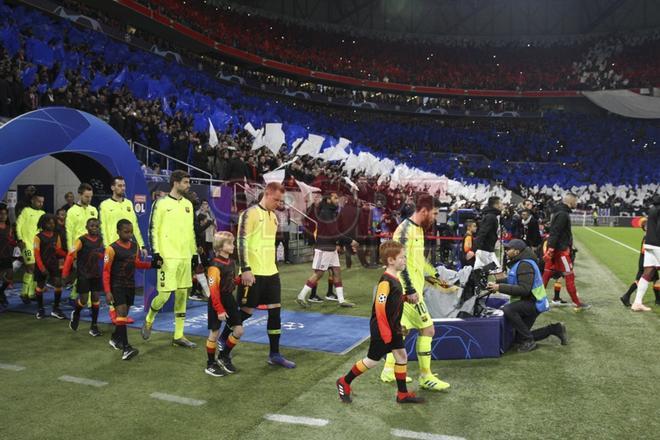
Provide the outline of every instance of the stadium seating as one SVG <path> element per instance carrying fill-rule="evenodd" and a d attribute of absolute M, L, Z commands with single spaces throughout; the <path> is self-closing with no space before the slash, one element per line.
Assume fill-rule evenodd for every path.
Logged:
<path fill-rule="evenodd" d="M 528 42 L 499 44 L 492 42 L 468 42 L 458 40 L 435 43 L 359 37 L 337 31 L 315 27 L 313 32 L 299 25 L 239 12 L 227 7 L 219 8 L 198 0 L 191 0 L 183 3 L 175 0 L 140 0 L 145 4 L 176 21 L 188 26 L 217 41 L 265 57 L 319 71 L 340 74 L 364 79 L 433 86 L 483 89 L 534 90 L 565 90 L 655 86 L 660 76 L 660 61 L 653 55 L 660 50 L 660 39 L 657 33 L 636 35 L 567 39 L 551 42 Z"/>
<path fill-rule="evenodd" d="M 217 152 L 206 149 L 209 118 L 220 133 L 222 147 L 233 146 L 246 150 L 240 158 L 251 171 L 245 174 L 252 180 L 260 179 L 259 155 L 249 152 L 250 140 L 242 128 L 247 121 L 257 128 L 269 122 L 283 122 L 288 144 L 312 132 L 326 136 L 325 147 L 331 146 L 340 136 L 350 139 L 354 153 L 362 151 L 389 158 L 466 183 L 483 184 L 499 180 L 508 188 L 518 190 L 535 186 L 570 188 L 585 185 L 625 184 L 638 185 L 660 180 L 657 161 L 659 130 L 657 123 L 616 117 L 549 113 L 540 121 L 445 119 L 423 119 L 412 117 L 380 117 L 359 112 L 308 105 L 254 95 L 236 86 L 228 86 L 199 71 L 132 48 L 102 34 L 79 28 L 65 20 L 55 19 L 22 7 L 2 6 L 0 17 L 2 50 L 0 93 L 14 98 L 0 109 L 3 116 L 13 116 L 44 105 L 63 105 L 80 108 L 105 118 L 126 138 L 140 141 L 180 159 L 211 170 Z M 331 169 L 338 177 L 345 173 L 339 163 L 330 168 L 313 161 L 318 170 Z M 316 177 L 308 171 L 295 176 L 313 184 Z"/>

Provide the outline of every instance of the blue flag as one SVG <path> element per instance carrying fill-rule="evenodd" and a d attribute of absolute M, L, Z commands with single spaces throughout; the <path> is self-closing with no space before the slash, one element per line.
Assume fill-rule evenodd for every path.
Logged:
<path fill-rule="evenodd" d="M 108 83 L 110 79 L 110 76 L 106 76 L 102 74 L 99 72 L 97 72 L 91 84 L 90 90 L 93 92 L 97 92 L 100 88 L 105 87 Z"/>
<path fill-rule="evenodd" d="M 19 33 L 17 29 L 12 27 L 8 27 L 0 30 L 0 39 L 10 56 L 15 56 L 20 48 Z"/>
<path fill-rule="evenodd" d="M 123 86 L 126 80 L 128 72 L 128 68 L 125 66 L 115 78 L 111 81 L 110 86 L 113 90 L 114 90 Z"/>
<path fill-rule="evenodd" d="M 34 82 L 36 77 L 37 68 L 36 66 L 32 66 L 27 68 L 22 72 L 21 77 L 24 86 L 26 87 L 30 87 Z"/>
<path fill-rule="evenodd" d="M 54 65 L 54 54 L 52 49 L 45 43 L 41 41 L 34 38 L 30 38 L 26 45 L 27 50 L 26 55 L 28 59 L 37 64 L 46 66 L 50 68 Z"/>
<path fill-rule="evenodd" d="M 50 87 L 54 90 L 60 89 L 68 86 L 69 83 L 64 74 L 64 69 L 60 69 L 60 71 L 58 75 Z"/>

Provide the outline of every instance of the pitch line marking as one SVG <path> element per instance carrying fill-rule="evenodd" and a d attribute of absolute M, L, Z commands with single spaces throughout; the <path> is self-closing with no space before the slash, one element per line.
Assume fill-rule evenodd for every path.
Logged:
<path fill-rule="evenodd" d="M 466 440 L 462 437 L 449 436 L 437 434 L 428 433 L 424 432 L 418 432 L 406 430 L 398 429 L 391 429 L 391 435 L 396 437 L 412 439 L 429 440 Z"/>
<path fill-rule="evenodd" d="M 200 400 L 163 393 L 155 392 L 150 394 L 150 397 L 160 400 L 176 403 L 192 406 L 200 406 L 205 404 L 207 402 L 204 400 Z"/>
<path fill-rule="evenodd" d="M 263 417 L 270 421 L 278 422 L 283 423 L 296 424 L 319 427 L 326 426 L 330 421 L 326 419 L 311 418 L 307 417 L 299 417 L 287 415 L 279 414 L 268 414 Z"/>
<path fill-rule="evenodd" d="M 65 375 L 58 378 L 58 380 L 66 382 L 74 383 L 82 385 L 86 385 L 95 387 L 99 388 L 108 385 L 108 382 L 100 381 L 95 380 Z"/>
<path fill-rule="evenodd" d="M 597 231 L 596 231 L 589 227 L 584 228 L 594 233 L 611 241 L 625 248 L 630 250 L 635 253 L 639 253 L 639 249 L 635 249 L 623 243 L 612 238 Z"/>
<path fill-rule="evenodd" d="M 4 370 L 13 371 L 21 371 L 26 369 L 26 367 L 18 365 L 8 364 L 0 363 L 0 369 Z"/>

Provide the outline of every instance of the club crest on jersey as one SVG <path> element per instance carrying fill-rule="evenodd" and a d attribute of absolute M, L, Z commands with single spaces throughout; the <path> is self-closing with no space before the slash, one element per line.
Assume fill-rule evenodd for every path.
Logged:
<path fill-rule="evenodd" d="M 129 206 L 127 206 L 127 211 L 130 212 L 131 212 L 131 207 Z"/>
<path fill-rule="evenodd" d="M 185 207 L 185 209 L 186 213 L 190 213 L 190 208 L 189 207 Z"/>

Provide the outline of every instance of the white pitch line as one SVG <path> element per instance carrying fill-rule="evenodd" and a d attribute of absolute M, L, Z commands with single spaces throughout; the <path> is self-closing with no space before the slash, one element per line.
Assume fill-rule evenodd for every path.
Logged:
<path fill-rule="evenodd" d="M 611 241 L 627 249 L 628 249 L 637 254 L 641 251 L 638 249 L 633 248 L 623 243 L 612 238 L 597 231 L 596 231 L 589 227 L 584 228 L 594 233 Z"/>
<path fill-rule="evenodd" d="M 264 416 L 264 418 L 271 421 L 279 422 L 283 423 L 296 424 L 318 427 L 325 426 L 330 422 L 326 419 L 322 419 L 305 417 L 301 417 L 278 414 L 268 414 Z"/>
<path fill-rule="evenodd" d="M 207 402 L 204 400 L 198 400 L 190 398 L 173 395 L 163 393 L 155 392 L 151 394 L 150 393 L 150 397 L 161 400 L 176 403 L 192 406 L 200 406 L 205 404 Z"/>
<path fill-rule="evenodd" d="M 449 436 L 437 434 L 428 433 L 424 432 L 419 432 L 397 429 L 391 429 L 391 435 L 396 437 L 413 439 L 430 440 L 466 440 L 462 437 Z"/>
<path fill-rule="evenodd" d="M 58 378 L 58 380 L 66 382 L 74 383 L 82 385 L 86 385 L 95 387 L 99 388 L 108 385 L 108 382 L 98 381 L 96 380 L 77 377 L 65 375 Z"/>
<path fill-rule="evenodd" d="M 26 369 L 26 367 L 18 365 L 8 364 L 0 363 L 0 369 L 4 370 L 13 371 L 21 371 Z"/>

